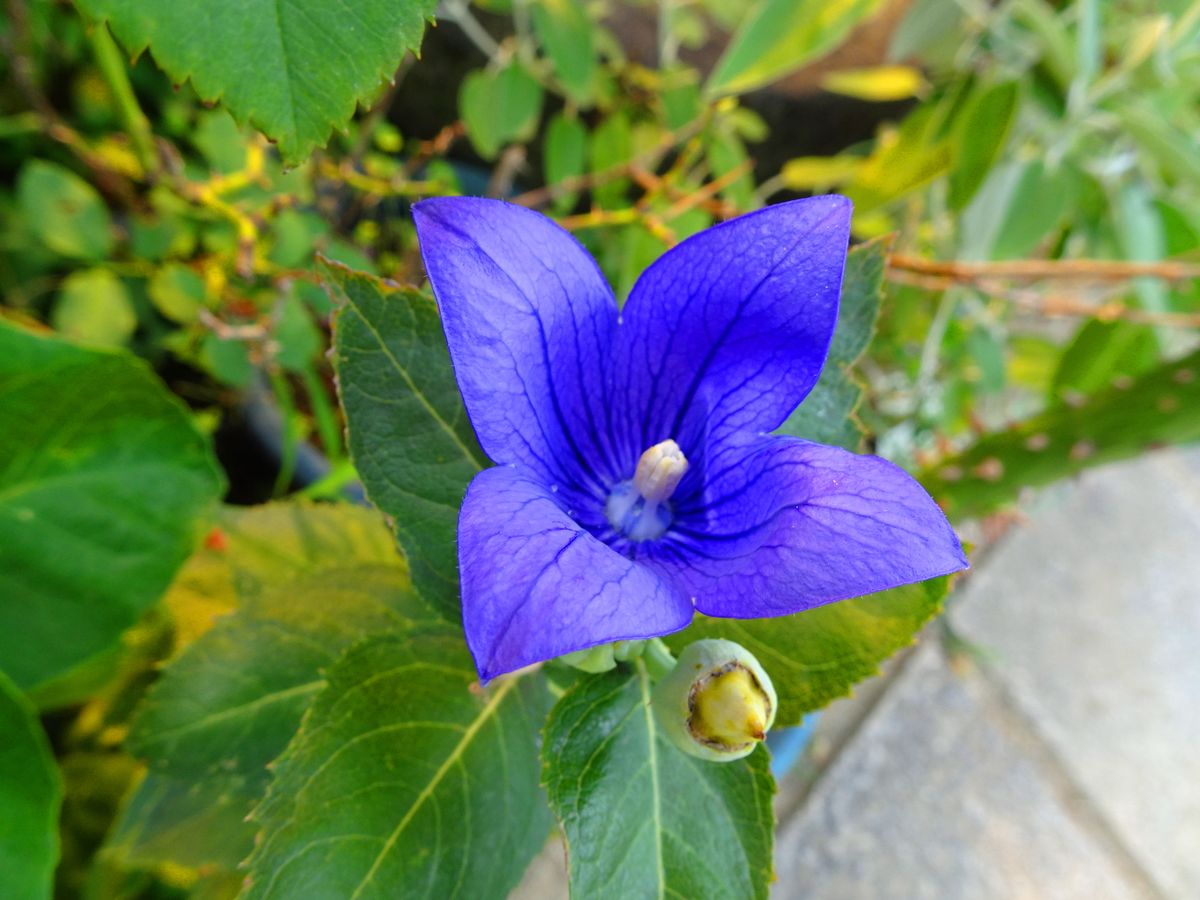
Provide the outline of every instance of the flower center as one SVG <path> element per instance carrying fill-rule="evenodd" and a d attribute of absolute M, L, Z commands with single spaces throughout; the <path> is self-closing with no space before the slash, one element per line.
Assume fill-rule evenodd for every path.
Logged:
<path fill-rule="evenodd" d="M 614 488 L 606 503 L 606 515 L 611 525 L 630 540 L 638 542 L 658 538 L 667 530 L 673 518 L 669 500 L 688 469 L 688 462 L 675 440 L 668 439 L 651 447 L 643 453 L 637 465 L 633 479 L 622 482 Z"/>

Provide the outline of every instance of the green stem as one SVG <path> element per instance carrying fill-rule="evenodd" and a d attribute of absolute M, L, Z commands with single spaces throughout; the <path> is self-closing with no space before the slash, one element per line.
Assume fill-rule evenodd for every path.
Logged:
<path fill-rule="evenodd" d="M 283 371 L 273 367 L 268 377 L 282 417 L 280 463 L 273 489 L 273 496 L 277 498 L 282 496 L 286 493 L 294 478 L 297 447 L 296 423 L 298 415 L 290 386 Z"/>
<path fill-rule="evenodd" d="M 656 681 L 664 677 L 674 669 L 676 662 L 674 657 L 661 639 L 656 638 L 648 641 L 641 657 L 642 662 L 651 678 Z"/>
<path fill-rule="evenodd" d="M 99 70 L 112 92 L 124 126 L 129 135 L 138 158 L 147 173 L 157 171 L 158 163 L 153 132 L 149 121 L 139 105 L 130 82 L 125 61 L 106 24 L 100 23 L 91 28 L 90 39 Z"/>
<path fill-rule="evenodd" d="M 310 403 L 315 424 L 326 457 L 335 465 L 343 458 L 342 433 L 324 384 L 311 364 L 302 369 L 301 376 Z"/>
<path fill-rule="evenodd" d="M 298 497 L 310 500 L 329 500 L 338 498 L 344 488 L 355 481 L 358 477 L 357 470 L 349 460 L 343 460 L 335 465 L 327 474 L 297 493 Z"/>

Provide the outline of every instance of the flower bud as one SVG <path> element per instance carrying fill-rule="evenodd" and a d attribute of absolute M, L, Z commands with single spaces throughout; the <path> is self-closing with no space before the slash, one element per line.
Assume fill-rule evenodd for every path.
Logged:
<path fill-rule="evenodd" d="M 602 673 L 613 669 L 616 665 L 616 660 L 614 656 L 614 644 L 608 643 L 566 654 L 558 658 L 565 664 L 588 673 Z"/>
<path fill-rule="evenodd" d="M 652 702 L 661 726 L 676 745 L 688 754 L 711 761 L 731 761 L 748 755 L 764 737 L 774 721 L 777 699 L 771 680 L 753 655 L 740 645 L 727 640 L 709 639 L 693 643 L 682 652 L 674 669 L 655 686 Z"/>

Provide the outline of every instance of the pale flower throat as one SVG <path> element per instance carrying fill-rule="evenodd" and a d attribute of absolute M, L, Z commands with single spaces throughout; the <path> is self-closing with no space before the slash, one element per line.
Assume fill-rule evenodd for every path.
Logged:
<path fill-rule="evenodd" d="M 611 526 L 630 540 L 637 542 L 654 539 L 661 536 L 671 524 L 672 516 L 669 500 L 688 469 L 688 462 L 675 440 L 667 439 L 651 447 L 642 454 L 632 480 L 622 482 L 614 488 L 606 503 L 606 514 Z"/>

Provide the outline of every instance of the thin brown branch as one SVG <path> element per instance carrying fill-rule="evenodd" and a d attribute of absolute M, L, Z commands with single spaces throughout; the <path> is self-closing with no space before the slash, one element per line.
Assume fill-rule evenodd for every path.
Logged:
<path fill-rule="evenodd" d="M 1152 312 L 1133 307 L 1119 300 L 1094 300 L 1068 294 L 1046 294 L 1028 289 L 1015 289 L 999 281 L 981 280 L 971 283 L 972 287 L 992 297 L 1033 313 L 1048 317 L 1096 318 L 1101 321 L 1122 321 L 1159 327 L 1186 328 L 1200 328 L 1200 313 Z M 894 268 L 888 272 L 888 280 L 933 291 L 942 291 L 962 283 L 939 275 L 924 275 Z"/>
<path fill-rule="evenodd" d="M 888 261 L 888 269 L 942 278 L 958 284 L 970 284 L 985 280 L 1043 280 L 1121 281 L 1139 277 L 1152 277 L 1170 281 L 1178 281 L 1200 278 L 1200 264 L 1177 261 L 1143 262 L 1087 259 L 970 262 L 930 260 L 901 254 L 892 254 Z"/>
<path fill-rule="evenodd" d="M 707 123 L 707 118 L 702 116 L 676 130 L 665 133 L 654 146 L 629 160 L 598 171 L 563 179 L 553 184 L 532 190 L 513 198 L 512 203 L 535 208 L 543 206 L 562 196 L 600 186 L 625 177 L 632 177 L 634 171 L 639 169 L 643 173 L 652 171 L 666 154 L 701 131 Z"/>

